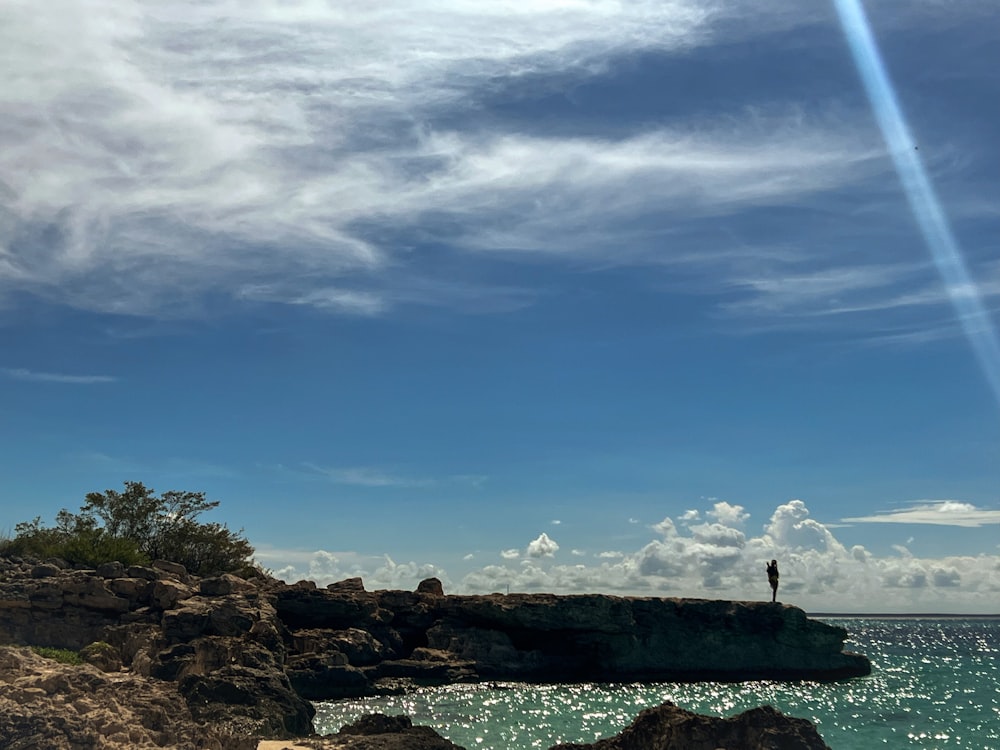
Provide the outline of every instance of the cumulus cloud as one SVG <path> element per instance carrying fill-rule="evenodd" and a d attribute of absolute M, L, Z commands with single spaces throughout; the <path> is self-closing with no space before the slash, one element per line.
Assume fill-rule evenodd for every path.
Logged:
<path fill-rule="evenodd" d="M 523 550 L 511 549 L 501 553 L 504 562 L 464 570 L 453 584 L 447 570 L 430 563 L 396 563 L 391 556 L 361 556 L 355 553 L 319 551 L 304 553 L 264 549 L 257 557 L 287 580 L 311 578 L 321 584 L 360 575 L 368 588 L 400 588 L 412 590 L 421 579 L 433 575 L 444 581 L 451 593 L 486 593 L 495 591 L 602 592 L 634 595 L 699 596 L 735 599 L 767 599 L 770 595 L 763 565 L 772 558 L 778 558 L 782 573 L 779 599 L 812 611 L 869 612 L 995 612 L 1000 583 L 1000 555 L 918 558 L 903 546 L 884 558 L 857 544 L 847 549 L 826 526 L 811 518 L 804 501 L 794 500 L 778 505 L 759 537 L 720 523 L 702 523 L 681 533 L 670 523 L 658 524 L 658 536 L 633 551 L 604 551 L 585 561 L 581 550 L 573 550 L 574 562 L 563 565 L 553 556 L 559 546 L 543 532 Z"/>
<path fill-rule="evenodd" d="M 750 516 L 741 505 L 732 505 L 724 501 L 719 501 L 714 504 L 712 509 L 706 513 L 709 517 L 715 518 L 718 523 L 724 526 L 739 528 Z"/>
<path fill-rule="evenodd" d="M 843 518 L 844 523 L 888 523 L 938 525 L 969 527 L 978 527 L 989 525 L 1000 524 L 1000 510 L 979 508 L 973 504 L 954 500 L 938 500 L 934 501 L 922 501 L 905 508 L 866 516 Z"/>
<path fill-rule="evenodd" d="M 809 512 L 804 502 L 796 499 L 777 507 L 765 529 L 766 535 L 777 547 L 802 550 L 810 549 L 839 552 L 844 549 L 826 526 L 808 517 Z"/>
<path fill-rule="evenodd" d="M 673 520 L 666 516 L 662 521 L 652 526 L 653 530 L 665 537 L 669 537 L 676 536 L 677 530 Z"/>
<path fill-rule="evenodd" d="M 526 551 L 527 556 L 531 558 L 551 557 L 558 551 L 559 547 L 558 543 L 543 532 L 535 539 L 528 544 Z"/>

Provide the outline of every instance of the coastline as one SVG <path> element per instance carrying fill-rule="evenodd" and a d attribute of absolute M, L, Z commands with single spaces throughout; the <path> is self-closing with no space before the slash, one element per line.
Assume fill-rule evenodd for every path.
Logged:
<path fill-rule="evenodd" d="M 126 677 L 136 686 L 128 693 L 154 703 L 163 694 L 187 707 L 177 726 L 226 736 L 226 749 L 267 740 L 308 746 L 317 699 L 401 694 L 419 687 L 502 680 L 567 683 L 584 681 L 643 682 L 654 680 L 836 680 L 868 674 L 872 666 L 866 657 L 843 651 L 846 630 L 808 618 L 801 609 L 779 603 L 591 595 L 520 594 L 473 596 L 445 595 L 437 579 L 424 580 L 415 591 L 366 591 L 360 580 L 347 580 L 320 590 L 308 580 L 291 585 L 271 579 L 244 580 L 228 574 L 199 580 L 174 563 L 156 562 L 149 567 L 108 564 L 97 570 L 70 569 L 53 562 L 0 559 L 0 643 L 93 651 L 92 665 L 60 678 L 71 693 L 77 677 L 105 689 L 108 680 Z M 11 670 L 27 669 L 26 681 L 33 681 L 41 657 L 10 656 Z M 45 695 L 58 697 L 58 684 L 43 680 Z M 48 709 L 24 721 L 45 723 Z"/>

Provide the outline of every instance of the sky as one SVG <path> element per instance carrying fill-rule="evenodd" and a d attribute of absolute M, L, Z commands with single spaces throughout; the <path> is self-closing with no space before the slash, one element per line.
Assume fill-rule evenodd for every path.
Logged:
<path fill-rule="evenodd" d="M 407 588 L 436 575 L 450 594 L 506 591 L 768 599 L 765 561 L 779 559 L 782 600 L 814 612 L 1000 612 L 1000 100 L 1000 27 L 987 0 L 782 1 L 588 0 L 385 2 L 5 0 L 0 18 L 0 535 L 22 521 L 80 507 L 86 494 L 138 480 L 157 491 L 198 490 L 221 505 L 202 518 L 244 530 L 263 565 L 287 581 L 363 577 L 366 588 Z"/>

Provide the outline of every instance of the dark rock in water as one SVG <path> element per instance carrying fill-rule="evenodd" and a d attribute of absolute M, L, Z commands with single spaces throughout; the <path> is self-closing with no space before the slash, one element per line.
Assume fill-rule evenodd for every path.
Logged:
<path fill-rule="evenodd" d="M 373 714 L 359 718 L 355 723 L 342 727 L 334 737 L 337 743 L 335 747 L 347 750 L 466 750 L 444 738 L 432 729 L 424 726 L 413 726 L 408 716 L 388 716 L 381 714 Z"/>
<path fill-rule="evenodd" d="M 716 718 L 692 713 L 667 702 L 660 706 L 642 711 L 635 720 L 618 735 L 589 744 L 559 744 L 549 750 L 829 750 L 810 721 L 786 716 L 770 706 L 759 707 L 730 718 Z"/>

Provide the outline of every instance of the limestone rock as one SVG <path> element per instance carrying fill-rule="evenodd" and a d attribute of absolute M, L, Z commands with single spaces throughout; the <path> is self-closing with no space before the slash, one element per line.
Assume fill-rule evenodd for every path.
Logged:
<path fill-rule="evenodd" d="M 120 672 L 122 665 L 122 661 L 119 652 L 109 643 L 102 641 L 97 641 L 86 646 L 78 653 L 85 663 L 90 664 L 103 672 L 110 673 Z"/>
<path fill-rule="evenodd" d="M 104 563 L 98 566 L 95 572 L 100 577 L 107 579 L 123 578 L 126 574 L 125 566 L 121 562 L 115 561 Z"/>
<path fill-rule="evenodd" d="M 203 674 L 189 674 L 178 683 L 178 690 L 185 698 L 195 719 L 223 729 L 228 733 L 241 738 L 266 737 L 283 739 L 310 734 L 312 728 L 312 718 L 316 714 L 312 704 L 300 697 L 292 688 L 284 672 L 238 666 L 228 666 Z"/>
<path fill-rule="evenodd" d="M 632 723 L 616 736 L 589 744 L 559 744 L 549 750 L 721 750 L 831 750 L 821 738 L 812 723 L 807 720 L 786 716 L 770 706 L 759 707 L 730 718 L 716 718 L 692 713 L 667 702 L 660 706 L 642 711 Z"/>
<path fill-rule="evenodd" d="M 162 748 L 201 750 L 252 750 L 255 746 L 214 727 L 196 722 L 173 684 L 154 682 L 125 674 L 107 675 L 88 665 L 67 666 L 39 656 L 25 649 L 0 647 L 0 683 L 5 687 L 0 693 L 0 747 L 57 750 L 122 750 Z"/>
<path fill-rule="evenodd" d="M 417 593 L 435 596 L 444 596 L 443 586 L 440 580 L 436 576 L 422 580 L 418 585 L 416 591 Z"/>
<path fill-rule="evenodd" d="M 465 750 L 460 746 L 456 745 L 441 736 L 431 728 L 422 726 L 413 726 L 411 720 L 405 716 L 388 716 L 377 713 L 362 717 L 352 724 L 342 727 L 333 739 L 344 742 L 333 746 L 347 750 Z"/>
<path fill-rule="evenodd" d="M 327 590 L 336 592 L 347 593 L 361 593 L 365 592 L 362 577 L 353 577 L 337 582 L 331 583 L 327 585 Z"/>
<path fill-rule="evenodd" d="M 234 575 L 226 573 L 216 577 L 205 578 L 201 580 L 199 589 L 200 595 L 213 597 L 224 596 L 249 591 L 254 589 L 252 584 Z"/>
<path fill-rule="evenodd" d="M 151 567 L 181 581 L 186 583 L 190 580 L 187 570 L 183 564 L 164 560 L 156 560 L 151 563 Z"/>
<path fill-rule="evenodd" d="M 55 564 L 49 563 L 43 563 L 34 566 L 31 570 L 31 578 L 46 578 L 59 575 L 61 568 Z"/>
<path fill-rule="evenodd" d="M 158 580 L 153 583 L 151 594 L 151 600 L 154 606 L 164 610 L 174 609 L 180 601 L 191 598 L 194 594 L 194 590 L 190 586 L 176 581 L 168 580 Z"/>

